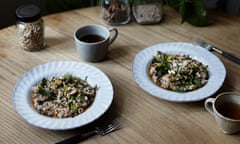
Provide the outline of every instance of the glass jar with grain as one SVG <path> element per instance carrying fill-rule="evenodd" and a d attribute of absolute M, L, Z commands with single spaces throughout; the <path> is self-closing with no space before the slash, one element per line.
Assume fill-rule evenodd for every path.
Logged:
<path fill-rule="evenodd" d="M 142 24 L 154 24 L 158 23 L 162 20 L 163 16 L 163 0 L 133 0 L 132 8 L 132 12 L 137 23 Z"/>
<path fill-rule="evenodd" d="M 35 51 L 43 49 L 45 46 L 46 45 L 44 39 L 44 22 L 40 14 L 41 11 L 39 7 L 35 5 L 31 4 L 27 4 L 29 5 L 24 5 L 17 8 L 16 11 L 16 16 L 17 20 L 16 24 L 17 28 L 17 32 L 19 37 L 19 44 L 20 48 L 21 48 L 28 51 Z"/>
<path fill-rule="evenodd" d="M 101 16 L 102 18 L 107 24 L 111 25 L 128 24 L 131 19 L 131 11 L 130 6 L 128 2 L 128 0 L 101 0 Z"/>

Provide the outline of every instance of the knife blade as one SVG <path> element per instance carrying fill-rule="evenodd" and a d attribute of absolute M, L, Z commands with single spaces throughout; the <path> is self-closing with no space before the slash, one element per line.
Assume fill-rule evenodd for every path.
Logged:
<path fill-rule="evenodd" d="M 208 44 L 200 39 L 197 39 L 195 40 L 197 44 L 203 48 L 204 48 L 210 51 L 212 50 L 220 54 L 226 58 L 227 58 L 238 64 L 240 64 L 240 59 L 232 55 L 217 48 L 209 44 Z"/>

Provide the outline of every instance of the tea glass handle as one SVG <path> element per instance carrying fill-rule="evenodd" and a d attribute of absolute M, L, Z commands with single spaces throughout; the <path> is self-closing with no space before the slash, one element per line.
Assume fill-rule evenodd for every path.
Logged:
<path fill-rule="evenodd" d="M 206 99 L 206 100 L 204 104 L 205 108 L 210 114 L 214 115 L 213 106 L 215 99 L 216 98 L 210 98 Z"/>
<path fill-rule="evenodd" d="M 111 36 L 109 41 L 109 45 L 113 43 L 117 37 L 118 35 L 118 30 L 115 28 L 112 27 L 108 29 L 110 33 L 113 32 L 112 36 Z"/>

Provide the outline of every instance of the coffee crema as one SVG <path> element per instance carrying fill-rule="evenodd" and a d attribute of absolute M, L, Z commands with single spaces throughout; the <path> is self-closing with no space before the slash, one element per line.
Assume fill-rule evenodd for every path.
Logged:
<path fill-rule="evenodd" d="M 93 34 L 88 34 L 90 35 L 86 35 L 79 38 L 77 38 L 81 41 L 89 43 L 94 43 L 99 42 L 104 40 L 105 38 L 101 36 Z"/>
<path fill-rule="evenodd" d="M 217 109 L 219 113 L 226 117 L 237 120 L 240 120 L 240 104 L 238 104 L 230 102 L 225 102 L 227 103 L 223 103 L 218 106 Z"/>

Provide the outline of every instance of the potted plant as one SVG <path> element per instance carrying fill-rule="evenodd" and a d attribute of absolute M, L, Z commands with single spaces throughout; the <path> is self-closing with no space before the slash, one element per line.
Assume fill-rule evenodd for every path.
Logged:
<path fill-rule="evenodd" d="M 187 22 L 195 26 L 205 26 L 209 25 L 208 19 L 207 16 L 207 12 L 205 8 L 205 6 L 202 0 L 165 0 L 166 4 L 176 9 L 180 14 L 182 19 L 181 21 L 182 23 L 186 21 Z"/>

